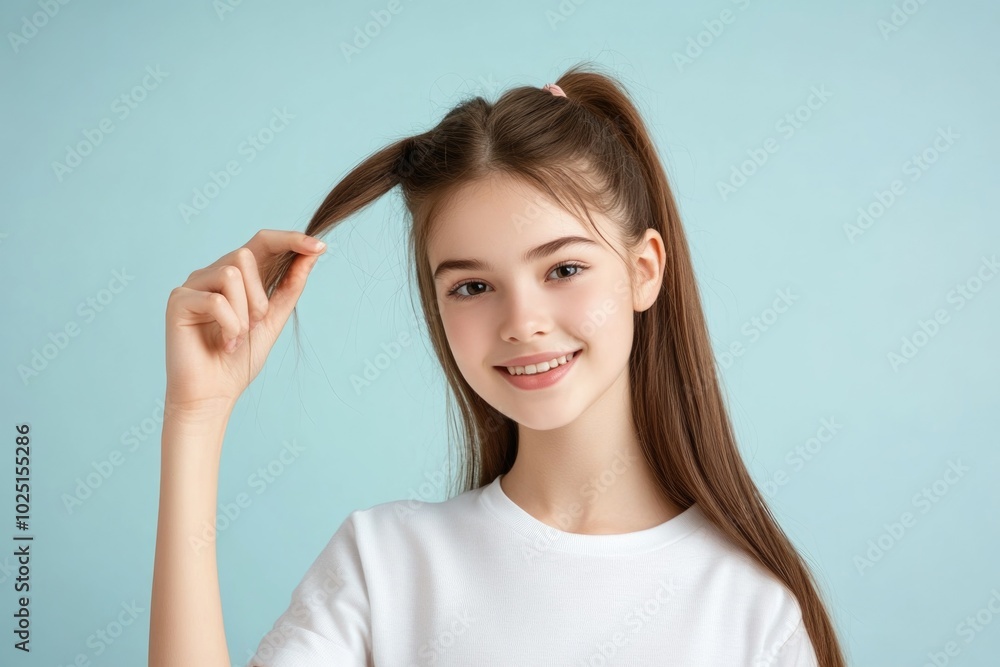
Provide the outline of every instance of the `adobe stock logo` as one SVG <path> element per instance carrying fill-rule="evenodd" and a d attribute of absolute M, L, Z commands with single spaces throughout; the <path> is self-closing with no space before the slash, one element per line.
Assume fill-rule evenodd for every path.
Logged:
<path fill-rule="evenodd" d="M 911 334 L 902 336 L 899 348 L 887 353 L 887 360 L 894 373 L 899 371 L 900 366 L 908 364 L 939 335 L 943 328 L 951 322 L 951 313 L 945 308 L 937 308 L 928 319 L 918 318 L 917 327 Z M 953 286 L 946 295 L 946 302 L 953 305 L 952 312 L 958 312 L 971 302 L 1000 271 L 1000 264 L 995 253 L 990 257 L 982 256 L 981 261 L 974 274 Z"/>
<path fill-rule="evenodd" d="M 453 612 L 449 618 L 453 620 L 437 632 L 435 636 L 422 644 L 418 650 L 419 662 L 415 663 L 411 662 L 408 667 L 415 667 L 419 665 L 432 665 L 438 662 L 442 655 L 448 650 L 463 640 L 466 633 L 470 631 L 473 623 L 479 619 L 472 616 L 468 610 L 464 609 L 461 613 Z"/>
<path fill-rule="evenodd" d="M 994 619 L 1000 618 L 1000 590 L 995 587 L 989 591 L 991 595 L 985 603 L 972 614 L 967 614 L 963 620 L 956 625 L 954 633 L 963 639 L 965 645 L 969 645 L 976 639 L 977 635 L 987 629 Z M 949 640 L 938 650 L 926 652 L 927 659 L 921 667 L 944 667 L 952 662 L 951 658 L 957 657 L 961 653 L 963 646 L 954 640 Z"/>
<path fill-rule="evenodd" d="M 743 324 L 740 329 L 741 333 L 747 337 L 747 341 L 733 340 L 718 356 L 719 363 L 727 370 L 736 360 L 744 355 L 749 347 L 756 342 L 779 321 L 784 313 L 788 312 L 791 305 L 799 299 L 798 295 L 792 293 L 790 287 L 776 291 L 777 296 L 773 301 L 771 306 L 764 309 L 758 314 L 752 317 Z"/>
<path fill-rule="evenodd" d="M 46 334 L 46 341 L 31 349 L 30 360 L 17 366 L 17 371 L 22 382 L 26 386 L 48 368 L 83 330 L 81 324 L 90 324 L 102 313 L 109 309 L 111 305 L 135 278 L 123 267 L 120 271 L 116 270 L 112 271 L 112 277 L 105 287 L 98 290 L 93 296 L 89 296 L 78 304 L 76 312 L 81 322 L 71 318 L 54 332 L 50 331 Z"/>
<path fill-rule="evenodd" d="M 60 12 L 60 6 L 68 4 L 70 0 L 38 0 L 37 5 L 42 11 L 35 12 L 29 16 L 22 17 L 20 29 L 17 33 L 12 31 L 7 33 L 8 40 L 15 54 L 44 27 L 48 24 L 49 20 L 55 17 Z"/>
<path fill-rule="evenodd" d="M 904 511 L 897 520 L 890 523 L 883 523 L 884 532 L 867 542 L 867 550 L 854 556 L 853 561 L 858 573 L 862 576 L 884 558 L 887 553 L 905 537 L 909 530 L 916 526 L 919 517 L 908 511 Z M 948 466 L 940 477 L 924 487 L 910 498 L 913 507 L 919 509 L 921 514 L 926 514 L 948 494 L 952 487 L 958 483 L 972 468 L 962 463 L 961 459 L 947 461 Z"/>
<path fill-rule="evenodd" d="M 71 145 L 66 144 L 63 161 L 54 160 L 51 165 L 58 182 L 62 183 L 66 176 L 82 165 L 84 159 L 93 153 L 116 128 L 115 124 L 111 117 L 103 117 L 97 124 L 96 128 L 86 128 L 81 131 L 83 138 Z M 117 117 L 118 121 L 123 121 L 144 102 L 152 91 L 158 89 L 160 85 L 170 74 L 161 70 L 159 65 L 146 67 L 145 74 L 139 82 L 129 90 L 116 97 L 110 104 L 110 111 Z"/>
<path fill-rule="evenodd" d="M 355 26 L 352 43 L 341 41 L 339 46 L 346 62 L 350 63 L 353 57 L 357 56 L 373 42 L 392 21 L 394 16 L 402 12 L 404 8 L 400 0 L 389 0 L 384 9 L 372 10 L 369 13 L 373 20 L 366 22 L 363 26 Z"/>
<path fill-rule="evenodd" d="M 758 147 L 746 149 L 747 160 L 731 165 L 729 177 L 725 180 L 717 180 L 716 187 L 722 201 L 725 202 L 747 184 L 752 177 L 769 162 L 771 156 L 778 152 L 782 145 L 780 140 L 770 135 Z M 780 133 L 783 139 L 787 142 L 811 120 L 819 110 L 823 108 L 834 94 L 823 84 L 812 86 L 804 101 L 775 121 L 774 126 L 775 131 Z"/>
<path fill-rule="evenodd" d="M 364 369 L 361 374 L 352 373 L 349 379 L 356 395 L 360 395 L 363 389 L 369 387 L 401 356 L 403 352 L 411 343 L 410 332 L 402 331 L 397 334 L 396 340 L 388 343 L 383 342 L 380 346 L 382 351 L 378 353 L 372 358 L 365 358 L 364 363 Z"/>
<path fill-rule="evenodd" d="M 835 417 L 824 418 L 820 420 L 820 425 L 813 435 L 806 439 L 804 443 L 797 445 L 786 453 L 784 460 L 794 471 L 801 471 L 807 464 L 821 453 L 825 445 L 831 442 L 844 426 L 837 422 Z M 791 476 L 783 469 L 778 469 L 762 482 L 761 489 L 769 499 L 775 497 L 780 488 L 789 483 Z"/>
<path fill-rule="evenodd" d="M 198 528 L 197 532 L 188 536 L 188 544 L 196 555 L 217 541 L 219 535 L 233 525 L 253 503 L 253 496 L 243 491 L 238 493 L 232 501 L 223 501 L 218 503 L 218 510 L 214 522 L 204 521 Z M 297 461 L 306 448 L 294 439 L 284 442 L 281 450 L 265 465 L 260 466 L 247 477 L 247 486 L 255 490 L 255 496 L 262 494 Z"/>
<path fill-rule="evenodd" d="M 236 154 L 242 158 L 242 162 L 235 158 L 229 160 L 218 171 L 209 170 L 207 179 L 200 186 L 193 188 L 191 198 L 178 204 L 178 212 L 185 223 L 190 223 L 192 219 L 200 215 L 233 181 L 242 171 L 243 167 L 253 162 L 289 125 L 291 120 L 297 118 L 285 108 L 280 109 L 273 107 L 271 118 L 253 134 L 249 134 L 236 148 Z"/>
<path fill-rule="evenodd" d="M 620 623 L 609 627 L 614 632 L 601 638 L 595 638 L 592 651 L 584 658 L 574 663 L 580 667 L 600 667 L 611 664 L 617 664 L 622 657 L 616 655 L 630 643 L 635 642 L 641 630 L 662 611 L 666 609 L 678 592 L 678 586 L 673 578 L 666 580 L 661 578 L 654 582 L 653 593 L 637 604 L 622 618 Z M 620 664 L 629 664 L 624 659 Z"/>
<path fill-rule="evenodd" d="M 699 58 L 716 42 L 726 30 L 726 26 L 735 23 L 739 15 L 727 8 L 722 10 L 717 17 L 702 21 L 703 30 L 688 39 L 683 52 L 677 51 L 672 52 L 672 59 L 679 73 L 683 72 L 684 68 L 691 65 Z M 731 0 L 740 11 L 744 11 L 751 5 L 751 0 Z"/>
<path fill-rule="evenodd" d="M 927 0 L 904 0 L 900 3 L 893 4 L 892 11 L 887 19 L 881 18 L 875 23 L 885 42 L 889 39 L 890 35 L 901 30 L 909 21 L 914 15 L 918 13 Z"/>
<path fill-rule="evenodd" d="M 848 241 L 853 245 L 857 238 L 863 235 L 897 203 L 907 191 L 907 186 L 902 179 L 891 180 L 885 190 L 877 189 L 873 191 L 871 200 L 863 206 L 859 206 L 856 211 L 857 215 L 853 223 L 844 223 L 843 230 Z M 922 150 L 914 153 L 900 165 L 899 169 L 913 183 L 917 182 L 955 143 L 961 136 L 950 127 L 944 128 L 939 126 L 936 130 L 936 135 Z"/>
<path fill-rule="evenodd" d="M 550 28 L 554 31 L 558 28 L 558 24 L 567 21 L 575 12 L 578 7 L 586 2 L 586 0 L 561 0 L 555 10 L 546 10 L 545 16 Z"/>

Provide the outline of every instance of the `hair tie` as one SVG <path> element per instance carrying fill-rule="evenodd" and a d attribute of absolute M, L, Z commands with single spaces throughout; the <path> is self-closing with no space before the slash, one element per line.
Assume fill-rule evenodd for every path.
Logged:
<path fill-rule="evenodd" d="M 549 83 L 542 87 L 543 90 L 548 90 L 552 95 L 557 96 L 566 97 L 566 95 L 559 85 Z"/>

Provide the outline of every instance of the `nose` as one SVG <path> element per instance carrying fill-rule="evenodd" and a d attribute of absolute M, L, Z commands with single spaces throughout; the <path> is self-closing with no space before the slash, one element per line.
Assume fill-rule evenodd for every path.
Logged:
<path fill-rule="evenodd" d="M 525 342 L 537 335 L 544 335 L 552 330 L 552 306 L 538 292 L 528 288 L 510 288 L 503 299 L 500 332 L 504 341 Z"/>

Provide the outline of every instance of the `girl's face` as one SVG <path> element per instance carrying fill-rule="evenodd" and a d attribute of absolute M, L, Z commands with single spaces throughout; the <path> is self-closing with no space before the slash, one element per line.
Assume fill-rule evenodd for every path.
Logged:
<path fill-rule="evenodd" d="M 589 227 L 527 185 L 503 174 L 464 187 L 438 214 L 428 248 L 429 265 L 434 278 L 437 301 L 449 346 L 466 381 L 492 407 L 522 425 L 535 430 L 555 429 L 572 422 L 605 394 L 615 382 L 627 382 L 628 360 L 632 344 L 634 303 L 629 278 L 621 258 Z M 554 358 L 571 351 L 579 351 L 559 381 L 543 388 L 525 389 L 510 383 L 504 363 L 517 357 L 547 353 L 546 358 Z M 612 220 L 592 213 L 603 235 L 618 245 L 618 233 Z M 577 237 L 579 242 L 555 243 L 568 237 Z"/>

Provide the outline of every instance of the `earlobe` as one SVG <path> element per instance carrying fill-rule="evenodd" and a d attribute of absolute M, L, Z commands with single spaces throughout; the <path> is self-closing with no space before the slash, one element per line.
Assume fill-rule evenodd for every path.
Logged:
<path fill-rule="evenodd" d="M 635 256 L 634 269 L 637 276 L 637 283 L 634 290 L 633 307 L 636 312 L 643 312 L 652 306 L 658 296 L 663 279 L 663 274 L 665 263 L 665 251 L 661 235 L 656 229 L 648 228 Z"/>

